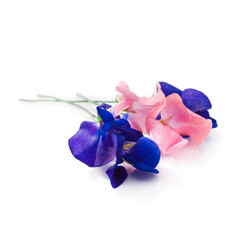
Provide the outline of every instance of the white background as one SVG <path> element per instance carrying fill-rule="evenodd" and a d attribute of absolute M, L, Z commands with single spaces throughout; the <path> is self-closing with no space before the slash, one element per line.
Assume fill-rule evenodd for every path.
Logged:
<path fill-rule="evenodd" d="M 240 175 L 239 138 L 239 101 L 240 59 L 240 1 L 203 0 L 199 1 L 113 1 L 55 1 L 51 0 L 31 1 L 21 1 L 1 0 L 0 5 L 0 122 L 1 143 L 0 170 L 0 239 L 19 239 L 154 239 L 240 239 L 239 225 L 240 221 L 239 192 Z M 36 94 L 47 94 L 69 99 L 77 99 L 76 92 L 98 99 L 114 99 L 116 86 L 123 79 L 139 96 L 151 96 L 155 91 L 156 81 L 166 81 L 181 88 L 195 88 L 204 92 L 211 100 L 213 107 L 210 114 L 218 120 L 219 128 L 213 129 L 207 140 L 199 147 L 190 144 L 172 156 L 162 157 L 158 168 L 161 174 L 155 175 L 133 172 L 119 189 L 112 189 L 105 173 L 106 167 L 95 169 L 89 168 L 74 158 L 69 151 L 67 141 L 77 130 L 81 122 L 90 119 L 87 115 L 76 108 L 59 103 L 19 103 L 18 98 L 35 98 Z"/>

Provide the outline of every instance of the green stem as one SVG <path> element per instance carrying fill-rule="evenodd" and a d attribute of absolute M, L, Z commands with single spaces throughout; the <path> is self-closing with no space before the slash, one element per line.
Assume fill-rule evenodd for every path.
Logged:
<path fill-rule="evenodd" d="M 88 110 L 85 108 L 79 105 L 73 101 L 65 101 L 65 100 L 53 97 L 50 98 L 56 98 L 54 99 L 47 99 L 33 100 L 23 99 L 19 99 L 20 101 L 29 102 L 61 102 L 66 103 L 79 108 L 86 112 L 86 113 L 90 115 L 90 116 L 94 121 L 98 118 Z M 80 101 L 83 102 L 87 102 L 85 101 Z"/>
<path fill-rule="evenodd" d="M 99 105 L 99 103 L 115 103 L 115 101 L 105 101 L 95 100 L 91 100 L 88 98 L 78 93 L 76 93 L 77 96 L 86 100 L 86 101 L 91 103 L 95 105 Z"/>
<path fill-rule="evenodd" d="M 99 105 L 101 103 L 115 103 L 115 101 L 105 101 L 95 100 L 91 100 L 84 96 L 77 93 L 77 97 L 78 96 L 84 99 L 85 100 L 73 100 L 69 101 L 58 98 L 53 96 L 45 95 L 37 95 L 37 97 L 42 98 L 48 98 L 46 99 L 39 99 L 35 100 L 25 99 L 19 99 L 20 101 L 31 102 L 63 102 L 77 107 L 81 109 L 90 115 L 90 117 L 94 120 L 96 120 L 98 118 L 88 110 L 85 108 L 77 104 L 78 103 L 91 103 L 95 105 Z"/>

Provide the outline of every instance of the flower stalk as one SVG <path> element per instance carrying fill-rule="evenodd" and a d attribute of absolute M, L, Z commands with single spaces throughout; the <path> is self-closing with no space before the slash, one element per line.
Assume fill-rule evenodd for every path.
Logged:
<path fill-rule="evenodd" d="M 19 99 L 20 101 L 29 102 L 60 102 L 68 104 L 76 107 L 79 108 L 85 112 L 95 121 L 97 118 L 97 117 L 84 107 L 79 104 L 84 103 L 90 103 L 94 105 L 99 105 L 102 103 L 113 103 L 116 101 L 107 101 L 95 100 L 91 100 L 82 95 L 81 95 L 77 93 L 77 97 L 78 96 L 84 99 L 85 100 L 66 100 L 52 96 L 46 95 L 37 95 L 38 98 L 41 98 L 39 99 Z"/>

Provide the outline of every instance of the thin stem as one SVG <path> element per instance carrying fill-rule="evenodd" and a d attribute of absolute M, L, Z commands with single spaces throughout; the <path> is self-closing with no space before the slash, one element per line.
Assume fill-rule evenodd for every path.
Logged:
<path fill-rule="evenodd" d="M 91 100 L 84 96 L 78 93 L 76 93 L 76 95 L 86 100 L 87 101 L 93 103 L 91 104 L 99 105 L 99 103 L 115 103 L 115 101 L 107 101 L 95 100 Z"/>
<path fill-rule="evenodd" d="M 81 109 L 90 115 L 90 116 L 94 121 L 98 118 L 88 110 L 85 108 L 72 101 L 65 101 L 65 100 L 53 97 L 51 97 L 51 98 L 55 98 L 54 100 L 48 99 L 33 100 L 23 99 L 19 99 L 20 101 L 31 102 L 44 102 L 42 101 L 47 102 L 63 102 L 77 107 Z M 86 102 L 85 100 L 84 102 Z M 49 96 L 48 97 L 50 98 Z"/>
<path fill-rule="evenodd" d="M 51 98 L 57 100 L 58 98 L 53 96 L 45 95 L 37 95 L 37 97 L 42 98 Z"/>
<path fill-rule="evenodd" d="M 47 98 L 45 99 L 39 99 L 35 100 L 27 99 L 19 99 L 20 101 L 31 102 L 63 102 L 77 107 L 81 109 L 90 115 L 90 117 L 94 120 L 96 120 L 98 118 L 88 110 L 85 108 L 77 104 L 78 103 L 91 103 L 95 105 L 99 105 L 101 103 L 115 103 L 115 101 L 105 101 L 95 100 L 91 100 L 86 97 L 82 95 L 77 93 L 77 97 L 78 96 L 85 100 L 69 100 L 69 101 L 58 98 L 53 96 L 45 95 L 37 95 L 37 97 L 42 98 Z"/>
<path fill-rule="evenodd" d="M 57 102 L 61 100 L 58 99 L 51 99 L 53 100 L 49 99 L 40 99 L 36 100 L 24 99 L 19 99 L 20 101 L 31 102 L 45 102 L 43 101 L 48 102 Z M 66 102 L 77 103 L 85 103 L 89 102 L 84 100 L 74 101 L 71 100 Z M 62 103 L 62 100 L 61 101 Z"/>
<path fill-rule="evenodd" d="M 76 95 L 82 98 L 91 103 L 95 105 L 100 105 L 95 101 L 91 100 L 84 96 L 78 93 L 76 93 Z"/>

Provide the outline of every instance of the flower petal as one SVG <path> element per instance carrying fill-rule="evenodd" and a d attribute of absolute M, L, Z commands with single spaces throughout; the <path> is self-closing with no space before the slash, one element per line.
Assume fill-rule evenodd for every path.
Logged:
<path fill-rule="evenodd" d="M 104 109 L 99 106 L 98 105 L 97 110 L 98 114 L 104 123 L 106 123 L 114 120 L 114 118 L 112 114 L 108 111 Z"/>
<path fill-rule="evenodd" d="M 181 135 L 186 135 L 190 137 L 194 142 L 194 143 L 198 145 L 200 144 L 206 139 L 210 132 L 212 127 L 212 123 L 210 119 L 206 119 L 198 115 L 186 108 L 182 101 L 181 97 L 177 94 L 170 94 L 166 99 L 166 105 L 161 112 L 162 119 L 161 120 L 164 124 L 165 125 L 169 126 Z"/>
<path fill-rule="evenodd" d="M 99 143 L 97 148 L 96 157 L 94 165 L 94 167 L 97 167 L 105 165 L 112 161 L 115 158 L 117 149 L 116 148 L 116 142 L 117 140 L 115 135 L 111 134 L 111 132 L 105 133 L 107 132 L 102 131 L 102 132 Z"/>
<path fill-rule="evenodd" d="M 146 164 L 142 163 L 135 163 L 133 166 L 137 169 L 143 171 L 155 173 L 159 173 L 160 172 L 156 169 Z"/>
<path fill-rule="evenodd" d="M 112 106 L 108 104 L 104 103 L 102 103 L 98 106 L 106 110 L 111 108 Z"/>
<path fill-rule="evenodd" d="M 211 117 L 209 118 L 212 122 L 212 128 L 217 128 L 218 126 L 217 120 L 215 120 L 215 119 Z"/>
<path fill-rule="evenodd" d="M 116 188 L 122 184 L 127 177 L 128 175 L 126 170 L 123 166 L 119 166 L 115 167 L 114 166 L 110 168 L 106 171 L 106 172 L 111 182 L 112 187 L 115 188 Z"/>
<path fill-rule="evenodd" d="M 117 131 L 125 137 L 125 141 L 137 142 L 137 140 L 141 138 L 142 137 L 143 137 L 142 133 L 141 132 L 131 128 L 127 129 L 122 129 L 124 128 L 120 129 Z"/>
<path fill-rule="evenodd" d="M 148 121 L 149 123 L 150 129 L 151 135 L 152 133 L 153 138 L 163 154 L 171 154 L 176 151 L 185 146 L 188 142 L 188 140 L 183 138 L 183 137 L 171 128 L 167 126 L 165 126 L 159 121 L 151 119 L 149 119 Z"/>
<path fill-rule="evenodd" d="M 217 122 L 214 118 L 210 117 L 209 113 L 206 109 L 205 111 L 197 112 L 196 113 L 201 116 L 205 118 L 206 119 L 210 119 L 212 122 L 212 128 L 216 128 L 218 126 Z"/>
<path fill-rule="evenodd" d="M 129 153 L 124 155 L 123 158 L 129 163 L 139 170 L 151 172 L 158 173 L 158 170 L 155 169 L 159 162 L 161 154 L 159 149 L 156 143 L 150 139 L 145 137 L 141 137 L 131 149 Z"/>
<path fill-rule="evenodd" d="M 81 125 L 79 131 L 73 136 L 69 139 L 69 146 L 72 153 L 74 157 L 91 167 L 93 167 L 95 162 L 97 147 L 100 139 L 101 133 L 100 129 L 99 131 L 100 124 L 94 122 L 90 122 L 84 121 Z"/>
<path fill-rule="evenodd" d="M 128 119 L 131 125 L 131 127 L 137 130 L 142 132 L 147 133 L 148 131 L 146 124 L 146 121 L 147 117 L 156 118 L 163 107 L 164 107 L 165 103 L 165 97 L 162 91 L 159 83 L 157 84 L 158 90 L 158 91 L 155 96 L 148 98 L 143 97 L 139 97 L 130 91 L 128 87 L 125 83 L 122 82 L 121 85 L 125 86 L 120 88 L 118 87 L 117 86 L 117 90 L 121 90 L 121 93 L 124 94 L 124 99 L 114 106 L 114 111 L 115 115 L 117 115 L 123 110 L 127 110 L 128 115 Z"/>
<path fill-rule="evenodd" d="M 129 99 L 133 101 L 138 101 L 138 96 L 134 93 L 131 91 L 130 90 L 127 84 L 122 81 L 121 81 L 117 87 L 116 86 L 116 90 L 122 94 L 124 96 Z"/>
<path fill-rule="evenodd" d="M 69 139 L 69 146 L 72 153 L 74 157 L 81 161 L 90 167 L 95 167 L 104 165 L 108 163 L 114 159 L 116 153 L 116 149 L 113 140 L 114 142 L 113 136 L 104 132 L 100 129 L 100 123 L 84 121 L 81 125 L 79 130 L 74 136 Z"/>
<path fill-rule="evenodd" d="M 129 122 L 125 119 L 120 119 L 118 120 L 110 121 L 104 124 L 103 125 L 102 127 L 103 131 L 107 132 L 108 131 L 109 131 L 114 128 L 119 127 L 128 129 L 129 127 L 130 129 L 130 125 Z"/>
<path fill-rule="evenodd" d="M 115 165 L 117 166 L 119 164 L 123 162 L 122 157 L 124 154 L 123 146 L 124 146 L 125 137 L 123 135 L 116 133 L 112 134 L 116 137 L 116 141 L 114 142 L 116 150 L 116 161 Z"/>
<path fill-rule="evenodd" d="M 139 112 L 133 113 L 129 112 L 128 115 L 129 116 L 128 119 L 130 123 L 132 128 L 143 133 L 148 133 L 148 129 L 146 123 L 147 115 L 145 113 Z"/>
<path fill-rule="evenodd" d="M 139 102 L 134 106 L 134 110 L 137 112 L 141 112 L 145 113 L 148 117 L 150 117 L 154 119 L 156 118 L 163 107 L 164 107 L 165 103 L 165 96 L 161 89 L 161 87 L 159 83 L 157 83 L 157 89 L 158 89 L 157 93 L 153 96 L 149 98 L 147 98 L 143 97 L 139 98 Z"/>
<path fill-rule="evenodd" d="M 133 101 L 127 98 L 124 98 L 120 101 L 113 107 L 115 116 L 119 115 L 121 112 L 129 108 L 133 103 Z"/>
<path fill-rule="evenodd" d="M 212 106 L 210 101 L 206 95 L 200 91 L 193 89 L 189 89 L 191 88 L 184 90 L 182 93 L 182 100 L 185 106 L 189 109 L 194 112 L 204 111 L 210 109 Z"/>
<path fill-rule="evenodd" d="M 161 86 L 161 90 L 162 90 L 166 97 L 171 94 L 175 93 L 179 94 L 180 97 L 182 93 L 182 91 L 181 90 L 165 82 L 159 82 Z"/>

